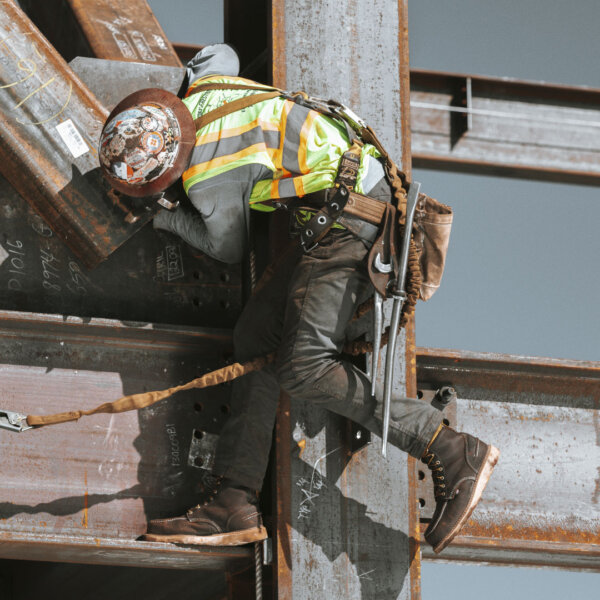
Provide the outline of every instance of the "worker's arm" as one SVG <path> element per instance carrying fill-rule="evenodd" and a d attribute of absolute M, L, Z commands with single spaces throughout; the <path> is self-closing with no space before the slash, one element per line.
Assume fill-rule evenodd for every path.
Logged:
<path fill-rule="evenodd" d="M 160 211 L 154 219 L 154 227 L 175 233 L 185 241 L 213 258 L 228 263 L 240 262 L 244 252 L 246 236 L 246 217 L 239 183 L 233 182 L 225 187 L 219 186 L 203 189 L 201 194 L 190 194 L 190 199 L 197 211 L 181 208 L 174 212 Z"/>
<path fill-rule="evenodd" d="M 269 174 L 265 166 L 250 164 L 222 174 L 203 182 L 193 185 L 187 193 L 196 211 L 187 210 L 180 208 L 173 212 L 161 210 L 154 219 L 154 227 L 175 233 L 189 244 L 216 259 L 228 263 L 241 262 L 246 246 L 248 228 L 247 224 L 250 195 L 255 182 Z"/>

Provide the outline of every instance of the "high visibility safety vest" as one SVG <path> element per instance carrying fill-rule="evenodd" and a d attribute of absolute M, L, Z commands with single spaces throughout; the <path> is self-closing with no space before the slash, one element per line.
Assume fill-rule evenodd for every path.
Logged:
<path fill-rule="evenodd" d="M 186 193 L 195 185 L 247 164 L 261 164 L 270 171 L 271 177 L 255 183 L 249 199 L 251 208 L 267 211 L 275 209 L 262 203 L 269 200 L 297 196 L 333 187 L 341 157 L 351 147 L 344 125 L 336 120 L 285 98 L 276 97 L 227 115 L 201 128 L 197 133 L 196 142 L 189 168 L 183 174 L 183 182 Z M 256 92 L 249 90 L 210 90 L 190 95 L 195 86 L 206 83 L 241 83 L 261 87 L 258 83 L 237 77 L 211 75 L 195 81 L 183 100 L 195 119 L 229 102 Z M 380 155 L 372 145 L 365 144 L 362 149 L 360 165 L 355 190 L 362 194 L 362 181 L 366 174 L 365 157 L 370 155 L 376 158 Z"/>

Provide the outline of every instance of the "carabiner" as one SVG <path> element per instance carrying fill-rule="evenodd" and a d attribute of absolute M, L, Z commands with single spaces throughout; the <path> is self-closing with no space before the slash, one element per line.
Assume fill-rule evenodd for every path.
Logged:
<path fill-rule="evenodd" d="M 11 431 L 22 432 L 34 428 L 27 424 L 27 416 L 20 413 L 9 411 L 0 410 L 0 429 L 5 429 Z"/>

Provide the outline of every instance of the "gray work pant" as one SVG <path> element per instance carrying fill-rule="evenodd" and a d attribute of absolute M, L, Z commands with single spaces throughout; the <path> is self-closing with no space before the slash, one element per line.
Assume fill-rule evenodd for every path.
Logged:
<path fill-rule="evenodd" d="M 250 373 L 234 381 L 232 392 L 232 413 L 220 435 L 213 472 L 253 489 L 261 489 L 270 451 L 280 386 L 293 399 L 302 399 L 351 419 L 377 435 L 382 433 L 381 418 L 375 414 L 378 402 L 370 396 L 370 382 L 364 372 L 340 357 L 347 328 L 359 303 L 368 297 L 372 289 L 366 270 L 366 256 L 368 250 L 363 242 L 346 230 L 332 230 L 314 250 L 304 255 L 297 246 L 281 260 L 272 278 L 250 298 L 234 330 L 234 358 L 241 362 L 276 351 L 276 361 L 257 372 Z M 422 400 L 404 399 L 393 402 L 389 442 L 416 458 L 420 457 L 442 420 L 442 413 Z"/>

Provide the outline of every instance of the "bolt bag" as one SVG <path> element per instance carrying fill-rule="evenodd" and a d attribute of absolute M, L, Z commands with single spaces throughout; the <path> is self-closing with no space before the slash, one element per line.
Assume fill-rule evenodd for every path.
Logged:
<path fill-rule="evenodd" d="M 416 210 L 413 231 L 419 257 L 419 262 L 422 278 L 419 296 L 420 300 L 427 301 L 433 295 L 440 285 L 444 269 L 448 247 L 453 216 L 451 208 L 424 194 L 419 194 L 419 199 Z"/>

